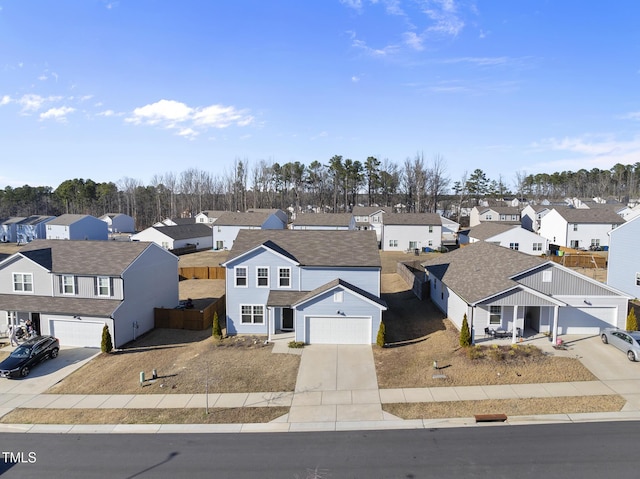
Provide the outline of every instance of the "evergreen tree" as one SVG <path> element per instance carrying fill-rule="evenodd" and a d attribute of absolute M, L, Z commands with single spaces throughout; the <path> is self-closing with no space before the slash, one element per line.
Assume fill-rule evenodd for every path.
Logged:
<path fill-rule="evenodd" d="M 461 347 L 469 347 L 471 344 L 471 336 L 469 327 L 466 313 L 465 312 L 463 319 L 462 325 L 460 333 L 459 343 Z"/>
<path fill-rule="evenodd" d="M 104 353 L 109 353 L 111 352 L 113 348 L 112 344 L 112 340 L 108 326 L 105 324 L 102 332 L 101 351 Z"/>
<path fill-rule="evenodd" d="M 381 321 L 377 335 L 377 339 L 376 342 L 379 347 L 384 347 L 385 343 L 385 334 L 386 334 L 384 322 Z"/>
<path fill-rule="evenodd" d="M 213 337 L 217 339 L 222 339 L 222 332 L 219 320 L 217 311 L 215 312 L 214 313 L 213 322 L 212 333 Z"/>
<path fill-rule="evenodd" d="M 638 329 L 638 324 L 635 312 L 635 309 L 632 307 L 629 312 L 627 317 L 626 324 L 626 330 L 629 331 L 637 331 Z"/>

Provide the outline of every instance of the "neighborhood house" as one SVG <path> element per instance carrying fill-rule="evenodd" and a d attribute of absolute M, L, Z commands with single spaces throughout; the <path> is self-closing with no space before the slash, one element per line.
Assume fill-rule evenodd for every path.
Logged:
<path fill-rule="evenodd" d="M 307 343 L 350 344 L 374 344 L 386 304 L 380 297 L 380 275 L 381 267 L 375 231 L 295 231 L 240 230 L 227 260 L 223 265 L 226 269 L 226 322 L 228 334 L 257 334 L 271 336 L 284 332 L 294 332 L 295 340 Z"/>

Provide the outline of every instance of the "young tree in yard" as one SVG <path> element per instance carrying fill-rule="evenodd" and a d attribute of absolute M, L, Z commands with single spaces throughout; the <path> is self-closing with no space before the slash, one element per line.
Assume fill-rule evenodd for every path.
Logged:
<path fill-rule="evenodd" d="M 217 311 L 214 314 L 213 321 L 212 334 L 214 338 L 219 340 L 222 339 L 222 332 L 221 328 Z"/>
<path fill-rule="evenodd" d="M 461 347 L 469 347 L 471 344 L 471 336 L 466 313 L 464 315 L 462 325 L 460 333 L 459 343 Z"/>
<path fill-rule="evenodd" d="M 109 353 L 111 352 L 113 347 L 112 344 L 112 340 L 108 326 L 105 324 L 102 332 L 101 351 L 104 353 Z"/>
<path fill-rule="evenodd" d="M 637 331 L 638 329 L 638 324 L 635 312 L 635 309 L 632 307 L 629 312 L 627 317 L 626 324 L 626 330 L 629 331 Z"/>
<path fill-rule="evenodd" d="M 385 334 L 386 334 L 384 322 L 381 321 L 377 335 L 376 345 L 377 344 L 380 348 L 384 347 L 385 343 Z"/>

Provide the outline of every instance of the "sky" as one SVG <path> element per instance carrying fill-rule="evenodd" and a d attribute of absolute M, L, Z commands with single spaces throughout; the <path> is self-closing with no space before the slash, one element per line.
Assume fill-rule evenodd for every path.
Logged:
<path fill-rule="evenodd" d="M 439 157 L 453 183 L 479 167 L 491 178 L 513 186 L 517 175 L 611 168 L 615 163 L 634 164 L 640 160 L 640 2 L 629 0 L 606 2 L 591 0 L 245 0 L 222 1 L 118 0 L 0 0 L 0 188 L 28 185 L 57 187 L 63 180 L 80 178 L 103 182 L 132 178 L 149 185 L 153 176 L 195 168 L 221 176 L 231 171 L 235 160 L 247 161 L 250 168 L 262 160 L 281 163 L 319 161 L 326 164 L 334 154 L 364 162 L 369 155 L 401 165 L 421 154 L 427 163 Z"/>

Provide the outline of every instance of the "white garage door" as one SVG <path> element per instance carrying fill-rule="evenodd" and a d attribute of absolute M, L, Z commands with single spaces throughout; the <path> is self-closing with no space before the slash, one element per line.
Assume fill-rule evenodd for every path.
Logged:
<path fill-rule="evenodd" d="M 335 317 L 306 317 L 306 337 L 305 341 L 309 344 L 371 344 L 371 317 L 350 317 L 339 316 Z"/>
<path fill-rule="evenodd" d="M 608 327 L 615 326 L 617 315 L 617 307 L 588 307 L 580 308 L 564 307 L 559 310 L 558 322 L 559 320 L 559 328 L 562 334 L 599 334 L 601 329 Z"/>
<path fill-rule="evenodd" d="M 104 323 L 85 321 L 50 320 L 50 334 L 58 338 L 61 345 L 65 346 L 88 347 L 100 347 Z"/>

